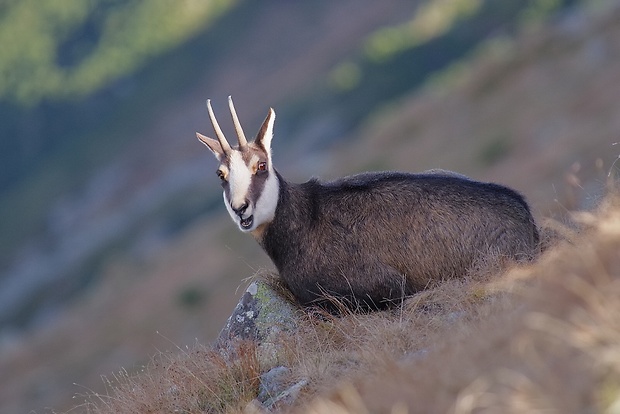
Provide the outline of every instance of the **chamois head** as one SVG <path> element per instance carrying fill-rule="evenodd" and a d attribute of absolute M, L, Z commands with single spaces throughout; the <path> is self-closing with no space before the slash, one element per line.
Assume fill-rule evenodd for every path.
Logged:
<path fill-rule="evenodd" d="M 224 201 L 227 209 L 231 217 L 243 232 L 253 232 L 260 229 L 262 225 L 270 222 L 274 216 L 278 200 L 279 183 L 272 166 L 271 151 L 271 143 L 275 113 L 271 107 L 254 141 L 248 143 L 238 119 L 231 97 L 228 97 L 229 106 L 238 140 L 238 146 L 231 146 L 225 137 L 214 115 L 210 100 L 207 100 L 207 108 L 217 139 L 208 138 L 200 133 L 196 133 L 198 139 L 210 149 L 220 163 L 216 172 L 222 184 Z"/>

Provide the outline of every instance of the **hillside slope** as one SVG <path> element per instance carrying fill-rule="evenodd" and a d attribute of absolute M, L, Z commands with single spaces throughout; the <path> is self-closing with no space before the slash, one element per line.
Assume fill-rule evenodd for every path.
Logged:
<path fill-rule="evenodd" d="M 299 5 L 274 3 L 261 7 L 245 1 L 182 50 L 152 63 L 153 67 L 121 89 L 127 94 L 115 100 L 94 96 L 82 106 L 98 108 L 99 100 L 107 103 L 99 114 L 87 115 L 73 145 L 67 145 L 50 154 L 44 162 L 32 164 L 22 185 L 0 195 L 0 213 L 5 218 L 0 224 L 0 328 L 20 329 L 48 317 L 64 302 L 79 295 L 85 287 L 101 278 L 100 265 L 114 249 L 139 250 L 154 237 L 164 244 L 192 221 L 209 214 L 220 197 L 216 188 L 195 177 L 206 175 L 205 154 L 198 152 L 194 132 L 206 127 L 205 98 L 217 99 L 218 95 L 223 103 L 230 93 L 236 97 L 240 113 L 248 130 L 254 125 L 258 126 L 266 107 L 302 94 L 305 88 L 323 78 L 336 61 L 376 28 L 407 20 L 418 4 L 393 0 L 380 7 L 370 3 L 351 12 L 351 3 L 319 2 L 308 10 Z M 176 71 L 185 73 L 188 78 L 179 90 L 171 90 L 180 75 Z M 102 120 L 99 124 L 86 122 L 91 118 Z M 192 60 L 192 53 L 205 55 Z"/>
<path fill-rule="evenodd" d="M 271 264 L 251 239 L 233 230 L 219 198 L 203 195 L 216 187 L 211 156 L 193 140 L 193 131 L 205 129 L 204 98 L 232 94 L 249 133 L 272 104 L 278 113 L 274 142 L 276 163 L 285 175 L 299 181 L 316 174 L 326 178 L 371 169 L 396 169 L 418 171 L 434 167 L 454 169 L 475 177 L 511 185 L 526 195 L 540 218 L 576 207 L 586 207 L 596 204 L 618 154 L 620 99 L 616 87 L 620 70 L 620 9 L 616 6 L 601 11 L 579 9 L 563 16 L 549 27 L 531 27 L 515 40 L 490 44 L 426 85 L 424 91 L 407 94 L 368 113 L 361 126 L 319 152 L 309 152 L 304 142 L 294 146 L 287 133 L 287 109 L 272 103 L 286 101 L 283 89 L 303 88 L 306 74 L 300 70 L 314 64 L 329 69 L 368 27 L 360 23 L 337 36 L 339 49 L 319 62 L 306 50 L 300 50 L 288 68 L 283 60 L 281 72 L 269 72 L 268 55 L 252 76 L 238 73 L 244 57 L 252 48 L 233 50 L 222 72 L 182 99 L 171 103 L 177 110 L 157 113 L 152 124 L 128 151 L 87 187 L 67 198 L 67 203 L 85 207 L 75 218 L 58 203 L 57 218 L 79 227 L 80 220 L 92 218 L 105 230 L 108 214 L 126 203 L 137 207 L 133 214 L 153 221 L 137 226 L 137 239 L 109 244 L 105 257 L 95 264 L 101 281 L 48 324 L 44 318 L 36 330 L 4 338 L 0 351 L 0 406 L 3 412 L 26 412 L 47 407 L 67 409 L 82 401 L 70 399 L 73 394 L 106 393 L 101 377 L 125 368 L 130 373 L 138 373 L 157 351 L 211 342 L 234 306 L 242 279 Z M 167 176 L 189 184 L 173 200 L 186 200 L 189 219 L 176 221 L 166 214 Z M 382 23 L 405 20 L 400 1 Z M 159 200 L 158 214 L 150 215 L 139 209 L 153 200 Z M 376 9 L 356 10 L 364 19 L 386 10 L 383 4 Z M 253 27 L 257 32 L 272 16 L 260 15 Z M 348 14 L 351 4 L 342 4 L 331 18 Z M 330 36 L 315 45 L 318 51 L 329 49 Z M 327 16 L 320 24 L 333 29 L 333 21 Z M 295 20 L 277 19 L 283 25 L 295 25 Z M 275 27 L 271 39 L 279 37 Z"/>
<path fill-rule="evenodd" d="M 275 366 L 287 366 L 290 370 L 283 381 L 290 385 L 304 384 L 297 399 L 275 406 L 282 412 L 327 413 L 449 413 L 498 412 L 504 413 L 557 412 L 615 412 L 620 402 L 620 337 L 617 328 L 620 323 L 620 255 L 620 197 L 611 194 L 597 212 L 577 216 L 583 232 L 552 247 L 534 264 L 513 269 L 502 275 L 478 275 L 468 280 L 452 281 L 413 296 L 399 309 L 367 315 L 348 315 L 338 318 L 304 316 L 298 333 L 283 335 L 279 343 L 280 360 L 269 363 L 260 359 L 250 344 L 240 346 L 234 361 L 229 363 L 218 353 L 201 344 L 175 354 L 159 354 L 140 375 L 132 376 L 122 373 L 108 380 L 108 395 L 91 395 L 82 407 L 97 413 L 169 412 L 264 412 L 254 400 L 259 392 L 259 376 Z"/>
<path fill-rule="evenodd" d="M 606 176 L 619 174 L 615 160 L 619 157 L 620 105 L 616 91 L 610 86 L 620 82 L 620 9 L 615 5 L 604 12 L 566 14 L 551 27 L 524 33 L 516 40 L 498 38 L 484 45 L 467 59 L 438 74 L 422 91 L 391 103 L 375 113 L 361 129 L 353 145 L 345 144 L 339 151 L 331 152 L 332 165 L 340 174 L 346 170 L 397 169 L 418 171 L 438 167 L 452 169 L 482 180 L 499 181 L 523 191 L 541 217 L 557 216 L 569 210 L 592 207 L 604 192 Z"/>

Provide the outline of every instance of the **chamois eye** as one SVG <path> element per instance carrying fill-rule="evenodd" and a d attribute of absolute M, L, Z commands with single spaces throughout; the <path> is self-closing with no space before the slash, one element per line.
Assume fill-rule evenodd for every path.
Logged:
<path fill-rule="evenodd" d="M 224 174 L 221 169 L 220 171 L 219 168 L 216 172 L 217 176 L 223 181 L 225 180 L 225 178 Z"/>
<path fill-rule="evenodd" d="M 261 172 L 266 171 L 266 162 L 259 162 L 257 165 L 257 172 Z"/>

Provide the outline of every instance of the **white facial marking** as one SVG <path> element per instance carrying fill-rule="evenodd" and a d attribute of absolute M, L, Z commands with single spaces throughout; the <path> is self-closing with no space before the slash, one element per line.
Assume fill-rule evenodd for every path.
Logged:
<path fill-rule="evenodd" d="M 262 224 L 272 221 L 274 217 L 279 195 L 279 184 L 276 173 L 271 170 L 269 172 L 262 190 L 257 199 L 253 200 L 249 198 L 249 190 L 252 180 L 255 176 L 255 170 L 260 158 L 257 154 L 253 154 L 250 162 L 250 166 L 246 165 L 240 152 L 234 151 L 230 156 L 229 168 L 227 169 L 230 201 L 224 192 L 223 196 L 226 208 L 230 216 L 242 232 L 250 232 L 254 230 Z M 239 208 L 248 200 L 248 206 L 240 218 L 233 208 Z M 252 215 L 252 225 L 244 228 L 241 224 L 241 219 L 249 219 Z"/>
<path fill-rule="evenodd" d="M 244 161 L 240 152 L 234 151 L 230 154 L 229 175 L 228 179 L 229 183 L 229 189 L 230 203 L 232 208 L 239 208 L 246 202 L 252 177 L 252 173 Z M 249 215 L 252 213 L 248 211 Z"/>
<path fill-rule="evenodd" d="M 223 194 L 224 202 L 225 206 L 230 216 L 235 223 L 239 228 L 240 230 L 245 232 L 246 230 L 240 224 L 240 219 L 237 214 L 233 211 L 231 206 L 227 198 L 226 197 L 226 193 Z"/>

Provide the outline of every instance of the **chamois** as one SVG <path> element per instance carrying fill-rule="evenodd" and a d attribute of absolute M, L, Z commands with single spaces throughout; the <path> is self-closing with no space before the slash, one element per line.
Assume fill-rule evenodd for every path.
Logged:
<path fill-rule="evenodd" d="M 538 231 L 526 201 L 519 193 L 502 185 L 476 181 L 460 174 L 442 170 L 431 170 L 422 173 L 386 172 L 363 173 L 326 182 L 313 179 L 301 184 L 287 182 L 273 166 L 271 151 L 275 113 L 271 107 L 254 141 L 248 142 L 239 121 L 232 100 L 229 96 L 229 107 L 238 139 L 238 146 L 232 147 L 220 129 L 209 100 L 206 107 L 218 140 L 196 133 L 198 139 L 211 150 L 219 162 L 217 174 L 221 181 L 225 205 L 230 215 L 241 231 L 250 233 L 263 248 L 275 265 L 284 284 L 303 306 L 317 305 L 337 314 L 342 308 L 341 304 L 358 311 L 382 309 L 442 280 L 464 276 L 476 266 L 485 262 L 500 263 L 529 260 L 537 254 L 539 239 Z"/>

